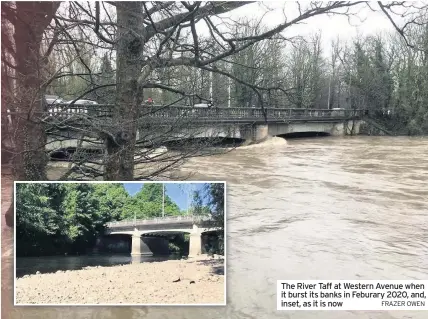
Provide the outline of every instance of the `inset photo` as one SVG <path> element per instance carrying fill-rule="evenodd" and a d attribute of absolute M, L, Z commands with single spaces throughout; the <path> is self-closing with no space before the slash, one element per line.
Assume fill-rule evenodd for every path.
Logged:
<path fill-rule="evenodd" d="M 226 305 L 226 249 L 225 196 L 226 184 L 222 182 L 15 182 L 15 285 L 14 306 L 37 305 Z"/>

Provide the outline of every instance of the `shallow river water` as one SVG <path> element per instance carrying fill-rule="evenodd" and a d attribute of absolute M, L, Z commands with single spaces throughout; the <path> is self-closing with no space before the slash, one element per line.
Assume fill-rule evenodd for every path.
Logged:
<path fill-rule="evenodd" d="M 34 257 L 22 257 L 16 258 L 16 270 L 15 274 L 17 278 L 27 275 L 35 274 L 38 272 L 42 274 L 45 273 L 51 273 L 59 271 L 74 270 L 78 270 L 87 267 L 92 267 L 97 266 L 106 267 L 118 265 L 134 264 L 138 263 L 163 261 L 176 259 L 180 259 L 182 257 L 178 254 L 167 256 L 137 256 L 133 257 L 128 254 L 102 254 L 98 255 L 70 256 L 56 256 Z"/>
<path fill-rule="evenodd" d="M 182 168 L 183 175 L 194 171 L 193 180 L 227 180 L 227 231 L 228 235 L 227 252 L 227 307 L 197 307 L 73 308 L 42 308 L 37 310 L 17 308 L 13 311 L 14 318 L 156 318 L 210 319 L 331 318 L 335 319 L 358 318 L 376 319 L 399 318 L 426 318 L 427 312 L 310 311 L 288 312 L 276 310 L 276 280 L 284 279 L 428 279 L 428 138 L 355 137 L 351 138 L 328 138 L 283 140 L 275 138 L 261 145 L 249 146 L 218 156 L 193 159 Z"/>

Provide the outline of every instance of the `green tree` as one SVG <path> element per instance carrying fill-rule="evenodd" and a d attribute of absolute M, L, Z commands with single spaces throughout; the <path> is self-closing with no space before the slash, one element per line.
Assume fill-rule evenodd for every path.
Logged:
<path fill-rule="evenodd" d="M 162 216 L 163 194 L 163 185 L 156 183 L 152 183 L 148 184 L 144 184 L 142 188 L 133 198 L 133 202 L 130 206 L 134 210 L 131 216 L 127 215 L 127 219 L 132 216 L 132 218 L 135 211 L 137 219 L 142 218 L 149 218 L 158 217 Z M 165 193 L 164 204 L 165 212 L 165 216 L 173 216 L 180 215 L 180 211 L 178 205 L 172 201 L 170 197 Z"/>
<path fill-rule="evenodd" d="M 211 219 L 212 219 L 213 227 L 217 227 L 223 229 L 224 227 L 224 183 L 207 183 L 202 187 L 193 193 L 193 198 L 192 202 L 193 210 L 192 210 L 195 215 L 210 215 Z"/>
<path fill-rule="evenodd" d="M 105 222 L 104 217 L 99 210 L 99 202 L 94 193 L 94 187 L 90 184 L 67 184 L 65 189 L 67 189 L 63 204 L 64 212 L 64 218 L 67 224 L 66 233 L 67 238 L 71 241 L 85 241 L 88 235 L 96 235 L 104 223 Z"/>
<path fill-rule="evenodd" d="M 95 195 L 99 200 L 99 210 L 102 216 L 108 216 L 114 220 L 118 220 L 125 216 L 127 211 L 130 207 L 132 203 L 131 197 L 125 189 L 123 184 L 117 183 L 107 184 L 94 184 Z"/>
<path fill-rule="evenodd" d="M 17 184 L 16 202 L 17 206 L 16 214 L 17 246 L 17 255 L 48 255 L 69 252 L 67 253 L 83 252 L 95 242 L 96 237 L 104 231 L 105 224 L 120 214 L 123 206 L 119 194 L 124 198 L 127 194 L 121 193 L 118 185 L 102 185 L 106 188 L 91 184 Z"/>
<path fill-rule="evenodd" d="M 190 214 L 194 215 L 203 216 L 207 216 L 211 215 L 211 211 L 209 207 L 205 204 L 202 196 L 201 191 L 194 191 L 193 195 L 192 204 L 190 210 Z"/>
<path fill-rule="evenodd" d="M 218 245 L 216 245 L 216 249 L 220 254 L 224 254 L 224 229 L 225 221 L 224 217 L 225 209 L 224 195 L 225 197 L 224 183 L 208 183 L 203 186 L 199 191 L 195 192 L 194 199 L 193 203 L 196 208 L 195 211 L 200 212 L 203 210 L 207 213 L 208 211 L 211 218 L 210 226 L 214 228 L 218 228 L 217 234 L 218 236 Z M 205 201 L 206 205 L 202 205 Z"/>
<path fill-rule="evenodd" d="M 390 106 L 390 102 L 392 94 L 393 88 L 393 80 L 388 67 L 387 61 L 385 61 L 384 54 L 385 49 L 382 40 L 378 37 L 374 42 L 374 47 L 373 67 L 372 75 L 374 79 L 374 84 L 371 88 L 372 92 L 372 96 L 374 100 L 375 106 L 383 112 L 381 113 L 385 113 Z"/>
<path fill-rule="evenodd" d="M 391 103 L 393 112 L 391 118 L 387 124 L 398 133 L 412 135 L 422 135 L 428 133 L 428 24 L 411 27 L 412 40 L 419 44 L 416 49 L 410 49 L 402 39 L 396 36 L 392 49 L 397 55 L 392 64 L 392 73 L 396 84 Z"/>
<path fill-rule="evenodd" d="M 225 195 L 224 184 L 222 183 L 212 183 L 207 186 L 208 194 L 208 203 L 211 208 L 212 216 L 215 226 L 223 229 L 225 221 L 224 217 L 225 211 L 225 204 L 224 199 Z"/>
<path fill-rule="evenodd" d="M 46 236 L 54 234 L 59 230 L 58 207 L 59 209 L 58 196 L 52 196 L 55 190 L 53 184 L 17 184 L 16 203 L 16 221 L 17 239 L 19 240 L 26 239 L 33 240 L 35 235 Z M 61 191 L 61 187 L 57 187 L 57 191 Z"/>
<path fill-rule="evenodd" d="M 64 226 L 64 221 L 62 217 L 62 213 L 61 206 L 64 193 L 64 187 L 60 184 L 17 184 L 16 201 L 16 225 L 17 251 L 18 255 L 31 255 L 35 250 L 44 253 L 49 253 L 55 250 L 54 246 L 62 240 L 58 240 L 62 233 Z"/>

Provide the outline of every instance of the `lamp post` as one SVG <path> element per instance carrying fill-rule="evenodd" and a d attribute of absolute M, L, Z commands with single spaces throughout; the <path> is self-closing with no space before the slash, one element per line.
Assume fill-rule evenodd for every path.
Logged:
<path fill-rule="evenodd" d="M 162 210 L 162 218 L 164 218 L 165 208 L 165 188 L 164 183 L 162 184 L 163 190 L 163 195 Z"/>
<path fill-rule="evenodd" d="M 134 226 L 136 226 L 136 211 L 134 211 Z"/>
<path fill-rule="evenodd" d="M 231 82 L 229 77 L 228 80 L 228 107 L 231 107 Z"/>
<path fill-rule="evenodd" d="M 190 183 L 187 188 L 187 215 L 190 215 Z"/>
<path fill-rule="evenodd" d="M 193 212 L 192 207 L 193 209 L 192 201 L 192 197 L 191 197 L 193 194 L 193 185 L 191 184 L 189 184 L 188 193 L 188 213 L 190 216 L 190 212 L 193 216 Z"/>
<path fill-rule="evenodd" d="M 327 109 L 330 109 L 330 103 L 331 87 L 331 77 L 330 75 L 329 82 L 328 94 Z"/>
<path fill-rule="evenodd" d="M 213 74 L 211 71 L 210 76 L 210 81 L 209 96 L 211 103 L 213 99 Z"/>

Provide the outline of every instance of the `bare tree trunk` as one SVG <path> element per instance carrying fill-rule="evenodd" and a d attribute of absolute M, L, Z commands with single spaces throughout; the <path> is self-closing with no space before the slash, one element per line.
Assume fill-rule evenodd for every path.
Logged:
<path fill-rule="evenodd" d="M 44 32 L 59 4 L 49 4 L 42 8 L 43 4 L 39 5 L 37 3 L 25 2 L 17 2 L 16 5 L 19 18 L 16 20 L 14 37 L 16 49 L 15 59 L 16 67 L 16 95 L 14 99 L 14 108 L 18 115 L 13 117 L 15 156 L 13 160 L 13 165 L 15 178 L 19 180 L 47 180 L 46 173 L 47 157 L 45 153 L 45 146 L 47 139 L 44 125 L 37 119 L 43 111 L 43 104 L 41 100 L 42 95 L 40 89 L 43 81 L 42 60 L 40 54 L 40 46 Z"/>
<path fill-rule="evenodd" d="M 108 156 L 105 171 L 104 180 L 132 180 L 134 175 L 134 158 L 136 138 L 138 126 L 137 120 L 140 115 L 140 107 L 143 100 L 143 90 L 139 78 L 142 72 L 143 64 L 143 60 L 141 56 L 142 49 L 144 45 L 142 38 L 138 37 L 144 35 L 144 26 L 142 8 L 142 2 L 117 2 L 117 22 L 118 26 L 117 39 L 117 60 L 116 58 L 117 80 L 116 102 L 113 112 L 112 122 L 114 123 L 111 132 L 112 137 L 106 138 L 106 144 Z"/>
<path fill-rule="evenodd" d="M 15 124 L 17 129 L 15 134 L 17 154 L 13 160 L 14 175 L 17 180 L 29 180 L 33 181 L 40 180 L 47 180 L 46 169 L 48 160 L 45 152 L 46 138 L 44 127 L 39 123 L 24 119 L 18 119 Z"/>

